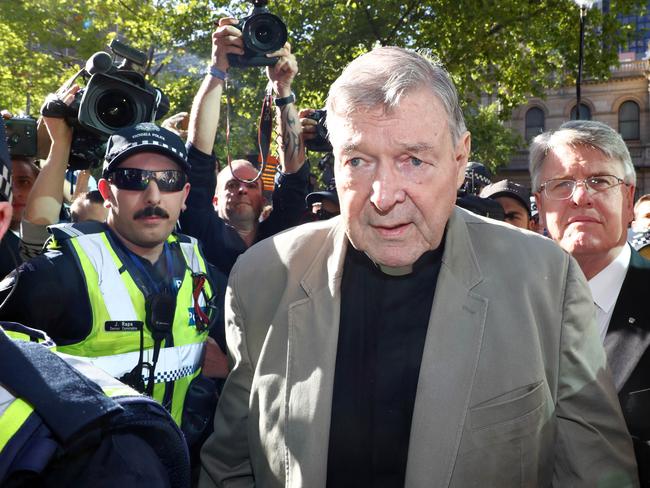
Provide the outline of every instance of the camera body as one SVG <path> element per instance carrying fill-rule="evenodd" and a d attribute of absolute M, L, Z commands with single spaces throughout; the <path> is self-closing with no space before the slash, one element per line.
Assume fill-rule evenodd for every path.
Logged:
<path fill-rule="evenodd" d="M 68 123 L 74 127 L 80 127 L 101 136 L 109 136 L 121 128 L 132 126 L 141 122 L 151 122 L 157 118 L 157 103 L 158 91 L 146 85 L 143 78 L 139 80 L 133 80 L 133 75 L 119 72 L 114 75 L 100 73 L 92 74 L 85 88 L 76 93 L 74 100 L 70 106 L 71 115 L 67 119 Z"/>
<path fill-rule="evenodd" d="M 316 137 L 313 139 L 305 141 L 305 145 L 309 150 L 317 152 L 329 152 L 333 150 L 328 138 L 328 131 L 326 125 L 326 117 L 327 113 L 325 109 L 317 109 L 313 113 L 307 117 L 316 121 Z"/>
<path fill-rule="evenodd" d="M 272 66 L 278 61 L 277 57 L 266 57 L 267 53 L 273 52 L 283 47 L 287 40 L 288 35 L 286 26 L 280 18 L 270 12 L 266 6 L 268 2 L 264 0 L 253 0 L 253 9 L 248 16 L 243 18 L 234 26 L 242 32 L 242 38 L 244 46 L 244 55 L 227 54 L 230 66 L 236 68 L 242 68 L 256 66 Z"/>
<path fill-rule="evenodd" d="M 144 66 L 147 59 L 146 54 L 114 39 L 109 46 L 114 54 L 123 58 L 123 62 L 118 66 L 111 55 L 105 52 L 98 52 L 89 58 L 84 69 L 80 73 L 86 82 L 85 86 L 76 93 L 73 102 L 63 110 L 47 102 L 42 111 L 43 115 L 63 117 L 73 129 L 73 137 L 69 161 L 69 168 L 75 170 L 99 166 L 103 160 L 107 140 L 114 133 L 123 128 L 135 125 L 142 122 L 152 122 L 164 116 L 170 107 L 167 97 L 158 89 L 149 84 L 142 73 L 136 71 L 134 65 Z"/>
<path fill-rule="evenodd" d="M 6 132 L 8 149 L 11 156 L 35 157 L 37 153 L 37 120 L 25 115 L 24 117 L 15 117 L 5 120 Z"/>

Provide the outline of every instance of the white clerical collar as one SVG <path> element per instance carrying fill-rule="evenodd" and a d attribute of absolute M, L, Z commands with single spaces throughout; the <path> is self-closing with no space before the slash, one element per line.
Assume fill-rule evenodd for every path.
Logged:
<path fill-rule="evenodd" d="M 628 269 L 631 257 L 630 245 L 626 243 L 616 258 L 588 282 L 590 287 L 594 303 L 604 312 L 608 314 L 613 308 L 616 302 Z"/>
<path fill-rule="evenodd" d="M 409 265 L 400 267 L 392 267 L 381 264 L 373 260 L 373 259 L 368 253 L 364 251 L 364 253 L 371 262 L 380 270 L 385 274 L 391 276 L 404 276 L 412 273 L 413 269 L 413 265 Z"/>

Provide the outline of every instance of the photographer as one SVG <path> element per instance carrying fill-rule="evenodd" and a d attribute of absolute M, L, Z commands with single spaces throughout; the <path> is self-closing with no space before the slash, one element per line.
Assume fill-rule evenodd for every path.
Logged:
<path fill-rule="evenodd" d="M 51 142 L 48 155 L 39 175 L 34 183 L 25 207 L 21 224 L 21 254 L 24 259 L 29 259 L 41 253 L 44 245 L 49 236 L 47 226 L 58 223 L 64 196 L 64 183 L 69 157 L 73 134 L 73 130 L 63 118 L 43 117 L 42 122 L 46 128 Z M 67 90 L 61 92 L 59 97 L 66 105 L 70 104 L 79 90 L 79 86 L 75 85 Z"/>
<path fill-rule="evenodd" d="M 241 31 L 235 27 L 237 20 L 223 17 L 212 37 L 212 52 L 210 68 L 194 100 L 190 116 L 188 153 L 192 168 L 190 175 L 191 190 L 187 202 L 187 210 L 179 219 L 184 232 L 203 241 L 207 259 L 227 275 L 238 256 L 254 243 L 297 224 L 303 215 L 310 168 L 304 164 L 304 148 L 301 138 L 301 127 L 291 84 L 298 71 L 298 66 L 289 44 L 266 56 L 279 58 L 275 65 L 267 67 L 266 72 L 276 97 L 275 103 L 279 112 L 280 170 L 276 177 L 272 211 L 269 217 L 260 224 L 259 217 L 263 207 L 262 182 L 260 178 L 255 183 L 243 183 L 233 176 L 232 169 L 239 179 L 253 179 L 258 171 L 246 160 L 236 160 L 220 172 L 217 186 L 213 149 L 219 120 L 220 106 L 226 75 L 230 67 L 228 54 L 243 55 L 244 51 Z M 213 196 L 216 200 L 217 214 L 213 207 Z"/>

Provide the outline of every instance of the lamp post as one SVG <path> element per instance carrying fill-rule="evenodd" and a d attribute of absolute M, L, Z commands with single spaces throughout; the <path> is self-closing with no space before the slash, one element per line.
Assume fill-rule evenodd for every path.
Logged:
<path fill-rule="evenodd" d="M 580 120 L 581 116 L 580 112 L 581 110 L 581 85 L 583 61 L 584 41 L 584 30 L 587 10 L 592 7 L 596 0 L 573 0 L 580 10 L 580 30 L 578 74 L 576 84 L 576 96 L 577 100 L 576 111 L 576 120 Z"/>

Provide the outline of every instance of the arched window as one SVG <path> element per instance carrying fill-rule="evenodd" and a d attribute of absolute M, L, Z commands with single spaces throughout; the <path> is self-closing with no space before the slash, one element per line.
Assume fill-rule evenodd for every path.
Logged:
<path fill-rule="evenodd" d="M 639 127 L 640 113 L 639 107 L 637 103 L 633 101 L 627 101 L 620 105 L 618 113 L 619 132 L 624 140 L 636 140 L 640 139 L 640 131 Z"/>
<path fill-rule="evenodd" d="M 537 107 L 533 107 L 526 112 L 525 119 L 525 137 L 527 141 L 531 141 L 535 136 L 544 132 L 545 128 L 545 116 L 543 110 Z"/>
<path fill-rule="evenodd" d="M 586 105 L 581 103 L 580 106 L 580 120 L 591 120 L 591 112 L 590 108 Z M 576 120 L 576 106 L 574 106 L 571 111 L 570 118 L 572 120 Z"/>

